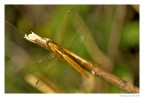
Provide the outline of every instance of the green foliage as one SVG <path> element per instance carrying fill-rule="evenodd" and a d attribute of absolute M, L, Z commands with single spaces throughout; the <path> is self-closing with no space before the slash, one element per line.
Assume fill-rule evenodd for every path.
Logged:
<path fill-rule="evenodd" d="M 124 27 L 121 37 L 121 42 L 120 47 L 125 47 L 126 48 L 140 44 L 139 43 L 139 22 L 137 21 L 133 21 L 131 22 L 127 22 L 124 26 Z"/>

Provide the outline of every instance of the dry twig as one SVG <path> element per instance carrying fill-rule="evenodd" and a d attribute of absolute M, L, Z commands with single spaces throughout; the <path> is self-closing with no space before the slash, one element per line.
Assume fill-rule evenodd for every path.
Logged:
<path fill-rule="evenodd" d="M 92 74 L 101 78 L 116 86 L 121 89 L 127 92 L 132 93 L 139 93 L 139 89 L 132 84 L 121 79 L 105 71 L 97 65 L 95 64 L 90 63 L 92 62 L 87 61 L 84 59 L 76 55 L 68 50 L 61 47 L 57 44 L 51 40 L 47 38 L 43 38 L 39 36 L 32 32 L 32 34 L 26 35 L 23 37 L 25 38 L 29 41 L 34 43 L 38 45 L 47 49 L 49 49 L 53 52 L 56 53 L 54 52 L 59 52 L 60 56 L 66 60 L 70 60 L 71 61 L 69 57 L 65 57 L 67 56 L 65 52 L 71 53 L 71 55 L 69 54 L 72 59 L 73 60 L 78 63 L 73 63 L 75 64 L 79 64 L 80 67 L 84 69 L 91 73 Z M 79 72 L 79 67 L 78 68 L 74 68 Z M 53 47 L 50 47 L 49 44 L 53 45 Z M 85 75 L 87 74 L 83 73 L 84 76 L 87 76 Z M 72 63 L 68 61 L 70 64 Z M 73 64 L 72 66 L 74 67 Z M 49 42 L 51 43 L 48 43 Z"/>

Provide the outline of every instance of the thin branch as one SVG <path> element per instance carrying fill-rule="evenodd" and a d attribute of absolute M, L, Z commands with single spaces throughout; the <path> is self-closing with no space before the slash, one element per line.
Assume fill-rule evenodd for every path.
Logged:
<path fill-rule="evenodd" d="M 63 58 L 66 58 L 67 54 L 69 57 L 69 55 L 71 56 L 66 59 L 70 59 L 70 57 L 71 57 L 73 61 L 73 58 L 76 63 L 73 64 L 79 64 L 80 67 L 86 70 L 92 74 L 101 78 L 116 86 L 121 89 L 127 92 L 132 93 L 139 93 L 139 89 L 132 84 L 121 79 L 107 72 L 101 68 L 98 65 L 94 64 L 90 63 L 92 62 L 87 61 L 84 59 L 76 55 L 68 50 L 61 47 L 50 39 L 46 38 L 43 38 L 39 36 L 32 32 L 32 34 L 26 35 L 23 37 L 25 38 L 29 41 L 34 43 L 38 45 L 47 49 L 49 49 L 53 52 L 59 52 Z M 53 47 L 48 46 L 48 42 L 47 44 L 48 41 L 52 42 L 49 44 L 54 44 Z M 65 54 L 63 54 L 63 50 L 64 52 Z M 67 53 L 65 53 L 66 51 Z"/>

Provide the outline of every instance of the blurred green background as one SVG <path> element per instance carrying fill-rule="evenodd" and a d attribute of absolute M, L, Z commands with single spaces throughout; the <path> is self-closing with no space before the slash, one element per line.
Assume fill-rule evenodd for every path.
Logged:
<path fill-rule="evenodd" d="M 74 69 L 69 64 L 55 56 L 53 56 L 51 52 L 40 47 L 34 44 L 29 42 L 23 38 L 24 34 L 28 34 L 32 31 L 41 36 L 49 38 L 60 44 L 63 47 L 67 48 L 81 57 L 93 63 L 97 63 L 106 70 L 111 73 L 139 87 L 139 5 L 5 5 L 5 93 L 71 93 L 127 93 L 97 77 L 94 77 L 89 74 L 90 78 L 88 79 L 82 76 Z M 73 12 L 69 12 L 71 8 L 77 9 Z"/>

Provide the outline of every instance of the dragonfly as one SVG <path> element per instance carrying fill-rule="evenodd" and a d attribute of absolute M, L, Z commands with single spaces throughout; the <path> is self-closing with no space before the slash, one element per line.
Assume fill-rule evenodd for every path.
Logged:
<path fill-rule="evenodd" d="M 69 50 L 66 49 L 57 44 L 53 41 L 51 40 L 47 40 L 47 45 L 52 51 L 55 55 L 56 56 L 58 55 L 59 56 L 58 59 L 62 59 L 67 61 L 75 70 L 83 76 L 87 78 L 89 77 L 88 75 L 83 68 L 78 65 L 82 62 L 78 60 L 75 59 L 78 59 L 78 56 L 76 55 L 72 52 L 71 53 L 71 48 L 69 48 Z M 74 44 L 78 44 L 78 45 L 75 46 L 78 46 L 80 44 L 75 42 L 77 41 L 76 40 L 84 41 L 82 40 L 84 40 L 84 36 L 81 36 L 79 35 L 81 35 L 83 26 L 79 27 L 81 28 L 77 30 L 79 32 L 77 33 L 71 34 L 74 35 L 76 34 L 75 38 L 72 38 L 70 39 L 69 35 L 70 37 L 69 33 L 65 33 L 72 27 L 73 24 L 75 26 L 77 22 L 77 19 L 76 21 L 78 14 L 77 15 L 76 10 L 72 8 L 68 13 L 68 17 L 66 21 L 66 24 L 64 28 L 64 32 L 65 32 L 62 37 L 66 36 L 69 41 L 64 40 L 66 39 L 62 40 L 61 41 L 62 45 L 65 44 L 67 44 L 66 47 L 74 46 Z M 53 66 L 49 67 L 49 72 L 44 73 L 47 74 L 51 71 L 55 69 L 51 67 L 55 67 L 55 66 L 59 65 L 59 62 L 62 62 L 58 60 L 58 63 L 50 64 Z M 45 60 L 46 60 L 50 57 L 46 56 L 43 60 L 39 60 L 37 64 L 38 65 Z M 11 27 L 15 28 L 16 29 L 15 27 L 8 22 L 6 21 L 8 25 L 11 25 Z M 77 36 L 80 36 L 80 38 L 81 39 L 76 39 L 79 37 Z M 77 51 L 79 47 L 77 47 L 76 51 Z M 34 83 L 37 84 L 38 84 L 38 80 L 37 82 Z M 74 29 L 73 27 L 72 31 Z M 19 32 L 18 29 L 17 32 Z M 60 38 L 55 38 L 58 39 Z M 69 43 L 64 43 L 67 42 Z M 29 68 L 28 66 L 27 69 Z"/>
<path fill-rule="evenodd" d="M 85 73 L 85 71 L 81 68 L 82 67 L 78 65 L 81 64 L 84 62 L 87 62 L 85 60 L 81 59 L 81 58 L 70 51 L 64 48 L 63 48 L 59 45 L 50 39 L 46 38 L 46 47 L 51 50 L 54 54 L 58 55 L 64 59 L 70 64 L 73 66 L 71 67 L 73 67 L 81 74 L 86 77 L 89 77 L 87 73 Z M 43 43 L 45 43 L 39 40 L 36 40 L 39 39 L 43 40 L 41 39 L 43 38 L 41 38 L 32 32 L 33 33 L 28 36 L 26 35 L 25 34 L 24 38 L 34 43 L 36 43 L 42 46 L 43 46 Z M 33 39 L 33 36 L 35 36 L 38 38 L 36 39 Z"/>

